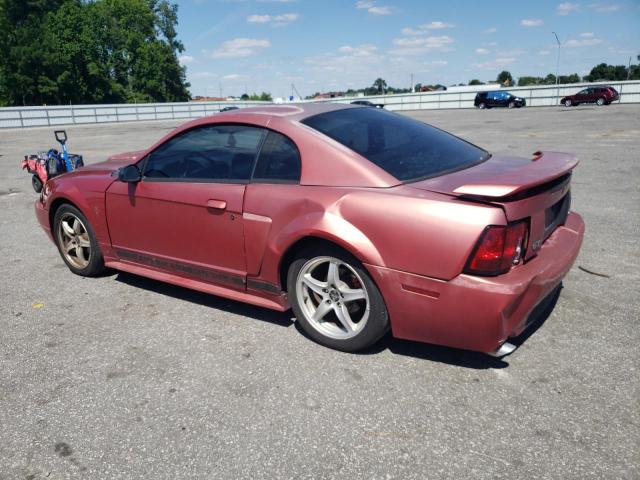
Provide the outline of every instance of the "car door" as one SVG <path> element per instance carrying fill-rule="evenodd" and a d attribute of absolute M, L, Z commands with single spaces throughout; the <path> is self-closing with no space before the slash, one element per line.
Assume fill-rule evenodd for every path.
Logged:
<path fill-rule="evenodd" d="M 489 92 L 487 95 L 487 106 L 488 106 L 492 107 L 497 106 L 497 92 Z"/>
<path fill-rule="evenodd" d="M 591 90 L 587 88 L 580 91 L 575 95 L 575 103 L 588 103 L 589 101 L 589 90 Z"/>
<path fill-rule="evenodd" d="M 142 180 L 134 184 L 115 181 L 106 192 L 106 213 L 112 244 L 120 260 L 200 280 L 244 290 L 246 270 L 242 213 L 245 190 L 259 149 L 266 135 L 266 130 L 254 126 L 226 124 L 217 124 L 197 127 L 177 135 L 158 147 L 141 162 Z"/>

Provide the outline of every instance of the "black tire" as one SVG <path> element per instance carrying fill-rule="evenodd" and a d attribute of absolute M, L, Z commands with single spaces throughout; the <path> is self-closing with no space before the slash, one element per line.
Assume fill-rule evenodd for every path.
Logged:
<path fill-rule="evenodd" d="M 601 97 L 597 99 L 596 103 L 598 106 L 602 106 L 606 104 L 606 101 L 604 97 Z"/>
<path fill-rule="evenodd" d="M 99 275 L 105 270 L 103 257 L 100 250 L 94 230 L 87 219 L 82 212 L 75 207 L 69 204 L 62 204 L 56 211 L 54 216 L 52 233 L 54 237 L 56 245 L 63 260 L 69 269 L 75 274 L 86 277 L 90 277 Z M 62 239 L 60 232 L 62 219 L 70 216 L 74 217 L 81 221 L 88 236 L 90 246 L 89 249 L 89 256 L 87 265 L 81 268 L 75 265 L 68 260 L 63 250 Z"/>
<path fill-rule="evenodd" d="M 309 337 L 318 343 L 330 348 L 346 352 L 356 352 L 367 348 L 373 345 L 382 338 L 389 329 L 389 317 L 384 300 L 379 290 L 364 267 L 355 257 L 341 249 L 331 245 L 321 245 L 307 248 L 301 251 L 288 269 L 287 282 L 288 294 L 293 311 L 300 325 Z M 352 268 L 360 278 L 362 285 L 368 295 L 369 313 L 364 327 L 351 338 L 343 339 L 332 338 L 319 331 L 307 318 L 299 301 L 297 293 L 297 284 L 299 275 L 304 266 L 321 257 L 331 257 L 340 261 Z"/>
<path fill-rule="evenodd" d="M 36 193 L 40 193 L 42 190 L 43 186 L 42 182 L 36 174 L 32 174 L 32 186 L 34 190 Z"/>

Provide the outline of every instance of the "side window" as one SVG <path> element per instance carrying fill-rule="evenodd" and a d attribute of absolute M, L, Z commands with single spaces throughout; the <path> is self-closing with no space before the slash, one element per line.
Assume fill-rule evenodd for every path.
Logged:
<path fill-rule="evenodd" d="M 144 178 L 149 179 L 168 179 L 202 181 L 245 181 L 249 180 L 258 150 L 266 133 L 264 129 L 250 126 L 228 124 L 230 125 L 211 125 L 195 128 L 179 135 L 166 142 L 151 153 L 145 167 Z"/>
<path fill-rule="evenodd" d="M 299 151 L 295 144 L 288 138 L 276 132 L 270 131 L 267 135 L 259 156 L 253 176 L 253 180 L 258 181 L 262 181 L 267 183 L 271 181 L 297 182 L 300 180 L 301 168 L 301 163 Z"/>

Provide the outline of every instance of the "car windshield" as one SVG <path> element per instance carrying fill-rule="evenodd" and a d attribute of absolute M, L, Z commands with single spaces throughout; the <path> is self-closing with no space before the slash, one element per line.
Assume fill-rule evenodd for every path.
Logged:
<path fill-rule="evenodd" d="M 468 168 L 489 158 L 488 152 L 461 139 L 434 127 L 401 115 L 379 109 L 361 108 L 352 108 L 323 113 L 304 119 L 303 123 L 335 140 L 366 158 L 399 180 L 404 181 L 413 181 L 438 176 L 454 171 Z"/>

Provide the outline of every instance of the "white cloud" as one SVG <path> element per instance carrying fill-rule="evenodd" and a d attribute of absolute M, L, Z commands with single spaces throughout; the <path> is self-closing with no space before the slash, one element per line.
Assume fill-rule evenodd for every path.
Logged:
<path fill-rule="evenodd" d="M 235 58 L 252 56 L 259 53 L 272 45 L 269 40 L 261 39 L 241 38 L 237 38 L 222 43 L 220 47 L 209 54 L 213 58 Z"/>
<path fill-rule="evenodd" d="M 588 6 L 596 11 L 596 12 L 601 13 L 608 13 L 615 12 L 619 10 L 620 10 L 620 5 L 616 4 L 594 3 L 593 3 Z"/>
<path fill-rule="evenodd" d="M 482 55 L 486 55 L 490 53 L 491 53 L 490 50 L 483 48 L 477 48 L 475 51 L 476 54 Z"/>
<path fill-rule="evenodd" d="M 580 37 L 585 38 L 592 38 L 594 37 L 594 33 L 592 32 L 582 32 L 584 33 L 580 33 Z"/>
<path fill-rule="evenodd" d="M 366 57 L 371 56 L 376 54 L 378 49 L 375 45 L 371 44 L 364 44 L 355 47 L 349 46 L 342 46 L 337 50 L 341 53 L 349 54 L 355 57 Z"/>
<path fill-rule="evenodd" d="M 222 77 L 223 80 L 228 80 L 232 81 L 239 80 L 246 80 L 248 77 L 246 75 L 236 74 L 230 74 Z"/>
<path fill-rule="evenodd" d="M 473 64 L 476 68 L 490 70 L 498 69 L 506 66 L 512 64 L 516 59 L 512 57 L 501 57 L 486 62 Z"/>
<path fill-rule="evenodd" d="M 582 39 L 570 39 L 564 44 L 568 47 L 579 47 L 594 46 L 603 43 L 602 39 L 594 38 L 584 38 Z"/>
<path fill-rule="evenodd" d="M 536 27 L 541 26 L 544 24 L 543 20 L 539 19 L 524 19 L 520 21 L 521 26 L 528 27 Z"/>
<path fill-rule="evenodd" d="M 441 51 L 439 52 L 449 51 L 452 49 L 451 44 L 455 43 L 452 37 L 445 35 L 440 36 L 414 37 L 405 37 L 393 39 L 393 44 L 400 48 L 390 51 L 397 56 L 418 55 L 430 52 Z"/>
<path fill-rule="evenodd" d="M 429 23 L 420 25 L 416 29 L 409 27 L 403 28 L 401 32 L 403 35 L 410 36 L 414 36 L 425 35 L 429 34 L 429 30 L 435 30 L 451 28 L 456 26 L 453 24 L 440 21 L 434 21 Z"/>
<path fill-rule="evenodd" d="M 375 15 L 390 15 L 392 12 L 392 7 L 388 6 L 382 6 L 376 5 L 375 1 L 365 0 L 360 0 L 355 3 L 356 9 L 365 9 L 369 13 Z"/>
<path fill-rule="evenodd" d="M 205 72 L 199 72 L 191 74 L 191 78 L 197 79 L 210 78 L 216 78 L 217 74 L 210 72 Z"/>
<path fill-rule="evenodd" d="M 250 23 L 268 23 L 274 26 L 283 26 L 295 21 L 299 19 L 300 15 L 296 13 L 285 13 L 287 14 L 275 15 L 276 16 L 268 15 L 250 15 L 246 20 Z"/>
<path fill-rule="evenodd" d="M 193 56 L 185 55 L 181 55 L 179 58 L 178 56 L 178 60 L 181 65 L 185 65 L 190 64 L 195 62 L 195 58 Z"/>
<path fill-rule="evenodd" d="M 249 15 L 251 16 L 247 17 L 247 22 L 254 23 L 267 23 L 271 21 L 271 16 L 269 15 Z"/>
<path fill-rule="evenodd" d="M 497 28 L 495 27 L 491 27 L 487 29 L 482 32 L 486 34 L 491 34 L 497 32 Z"/>
<path fill-rule="evenodd" d="M 419 28 L 422 29 L 434 30 L 441 29 L 453 28 L 454 24 L 449 23 L 440 21 L 434 21 L 427 24 L 420 25 Z"/>
<path fill-rule="evenodd" d="M 391 12 L 391 7 L 387 6 L 375 6 L 368 9 L 368 12 L 375 15 L 389 15 L 393 12 Z"/>
<path fill-rule="evenodd" d="M 435 66 L 444 66 L 448 65 L 448 61 L 444 60 L 435 60 L 428 63 Z"/>
<path fill-rule="evenodd" d="M 561 16 L 565 16 L 568 15 L 573 12 L 578 12 L 579 10 L 579 4 L 576 3 L 565 2 L 558 4 L 558 5 L 556 9 L 556 14 Z"/>
<path fill-rule="evenodd" d="M 537 53 L 539 53 L 539 55 L 546 55 L 550 54 L 550 51 L 546 50 L 541 50 Z"/>

